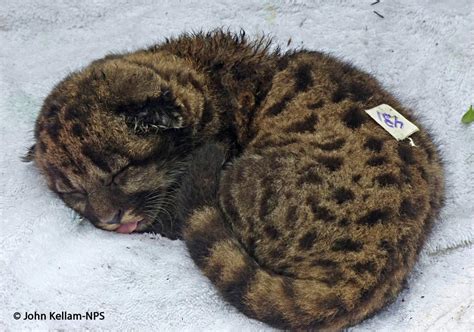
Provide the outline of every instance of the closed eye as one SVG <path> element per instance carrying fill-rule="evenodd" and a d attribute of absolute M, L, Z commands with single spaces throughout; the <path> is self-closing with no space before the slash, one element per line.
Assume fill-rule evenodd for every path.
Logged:
<path fill-rule="evenodd" d="M 69 206 L 75 210 L 76 212 L 83 213 L 84 210 L 86 206 L 88 198 L 86 193 L 81 192 L 69 192 L 65 193 L 58 193 L 59 197 Z"/>
<path fill-rule="evenodd" d="M 70 191 L 57 191 L 58 194 L 63 195 L 75 195 L 80 196 L 78 195 L 85 196 L 88 194 L 85 191 L 79 190 L 74 190 Z"/>
<path fill-rule="evenodd" d="M 78 209 L 79 208 L 79 204 L 83 204 L 87 201 L 88 197 L 86 193 L 75 191 L 77 192 L 58 193 L 58 196 L 68 205 L 74 209 Z"/>
<path fill-rule="evenodd" d="M 59 194 L 63 195 L 72 194 L 80 194 L 85 195 L 87 194 L 85 190 L 81 188 L 77 188 L 72 186 L 71 182 L 67 179 L 68 185 L 67 185 L 62 181 L 57 181 L 55 185 L 54 191 Z"/>

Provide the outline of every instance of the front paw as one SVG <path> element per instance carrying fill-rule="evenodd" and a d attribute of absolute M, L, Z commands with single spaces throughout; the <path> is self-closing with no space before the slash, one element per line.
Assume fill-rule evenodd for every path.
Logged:
<path fill-rule="evenodd" d="M 226 144 L 219 142 L 211 142 L 203 145 L 194 150 L 191 155 L 190 168 L 190 172 L 196 174 L 209 175 L 207 176 L 217 175 L 220 171 L 227 160 L 229 156 L 229 148 Z"/>
<path fill-rule="evenodd" d="M 228 149 L 226 145 L 221 143 L 207 143 L 196 149 L 191 155 L 187 168 L 183 175 L 177 197 L 179 209 L 180 219 L 185 220 L 188 214 L 195 209 L 205 205 L 211 205 L 217 202 L 217 195 L 219 187 L 219 182 L 222 170 L 228 156 Z"/>

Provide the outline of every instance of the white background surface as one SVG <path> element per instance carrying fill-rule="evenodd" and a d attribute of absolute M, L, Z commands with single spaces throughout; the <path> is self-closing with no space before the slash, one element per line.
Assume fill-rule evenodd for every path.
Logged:
<path fill-rule="evenodd" d="M 431 130 L 439 145 L 446 163 L 447 191 L 446 206 L 408 282 L 408 286 L 395 303 L 379 314 L 356 327 L 355 331 L 474 330 L 474 250 L 471 245 L 474 238 L 474 125 L 466 126 L 460 123 L 461 116 L 474 101 L 474 2 L 469 0 L 435 1 L 384 1 L 370 7 L 371 1 L 208 1 L 136 1 L 126 0 L 104 1 L 20 1 L 0 0 L 0 330 L 69 328 L 163 330 L 265 330 L 268 326 L 247 318 L 222 301 L 212 286 L 192 263 L 182 242 L 149 235 L 120 235 L 97 230 L 85 222 L 80 222 L 60 201 L 47 191 L 43 180 L 32 166 L 20 162 L 19 157 L 33 141 L 33 123 L 43 100 L 55 83 L 67 74 L 112 51 L 132 50 L 158 42 L 165 37 L 194 29 L 209 29 L 222 26 L 234 29 L 243 28 L 252 35 L 264 32 L 271 33 L 284 48 L 291 37 L 290 47 L 302 47 L 326 51 L 353 63 L 374 75 L 407 105 L 415 110 L 424 126 Z M 105 311 L 104 321 L 14 321 L 13 312 L 67 312 Z M 384 15 L 383 19 L 374 14 L 373 9 Z"/>

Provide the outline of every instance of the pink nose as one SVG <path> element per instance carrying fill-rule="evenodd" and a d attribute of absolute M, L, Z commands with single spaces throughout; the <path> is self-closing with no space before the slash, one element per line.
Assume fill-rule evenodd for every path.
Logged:
<path fill-rule="evenodd" d="M 107 224 L 118 224 L 120 223 L 123 216 L 123 212 L 120 208 L 113 217 L 108 220 L 104 220 L 103 222 Z"/>

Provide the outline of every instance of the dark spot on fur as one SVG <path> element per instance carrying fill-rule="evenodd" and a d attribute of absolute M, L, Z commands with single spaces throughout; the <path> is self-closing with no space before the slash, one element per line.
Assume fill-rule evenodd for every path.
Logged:
<path fill-rule="evenodd" d="M 397 177 L 392 174 L 388 173 L 384 174 L 383 174 L 376 177 L 376 181 L 383 187 L 393 185 L 398 185 L 399 183 L 399 181 Z"/>
<path fill-rule="evenodd" d="M 351 190 L 344 188 L 338 188 L 334 191 L 333 198 L 336 200 L 337 204 L 341 204 L 351 200 L 354 199 L 354 194 Z"/>
<path fill-rule="evenodd" d="M 345 140 L 341 138 L 339 139 L 337 139 L 331 142 L 319 144 L 317 146 L 321 149 L 326 151 L 337 150 L 341 148 L 345 143 Z"/>
<path fill-rule="evenodd" d="M 303 119 L 304 120 L 294 122 L 286 128 L 286 131 L 290 133 L 298 133 L 313 132 L 316 130 L 315 127 L 318 121 L 318 118 L 316 114 L 310 114 L 307 118 Z"/>
<path fill-rule="evenodd" d="M 317 236 L 315 232 L 307 232 L 299 241 L 299 247 L 303 250 L 308 250 L 313 246 Z"/>
<path fill-rule="evenodd" d="M 332 102 L 337 103 L 338 103 L 343 100 L 343 99 L 347 97 L 347 92 L 340 86 L 338 86 L 338 87 L 334 93 L 333 93 L 331 98 Z"/>
<path fill-rule="evenodd" d="M 214 112 L 212 105 L 208 99 L 206 98 L 205 102 L 204 103 L 204 107 L 202 115 L 200 120 L 200 124 L 199 124 L 201 129 L 203 128 L 213 120 L 213 116 Z"/>
<path fill-rule="evenodd" d="M 309 87 L 313 84 L 313 80 L 311 74 L 311 65 L 307 63 L 303 63 L 298 66 L 295 72 L 296 83 L 295 86 L 296 92 L 305 91 L 307 91 Z"/>
<path fill-rule="evenodd" d="M 321 302 L 322 307 L 335 310 L 340 314 L 345 313 L 347 312 L 347 308 L 345 304 L 342 299 L 337 296 L 330 296 L 332 297 L 324 298 Z"/>
<path fill-rule="evenodd" d="M 364 145 L 365 148 L 369 150 L 377 153 L 381 151 L 383 147 L 383 141 L 379 139 L 375 138 L 369 138 Z"/>
<path fill-rule="evenodd" d="M 249 311 L 248 310 L 245 305 L 244 297 L 248 290 L 248 287 L 251 285 L 256 273 L 256 268 L 254 264 L 246 264 L 239 272 L 235 273 L 231 281 L 229 281 L 227 285 L 222 285 L 222 281 L 220 282 L 222 291 L 224 298 L 244 313 Z"/>
<path fill-rule="evenodd" d="M 314 169 L 310 169 L 305 172 L 305 173 L 301 175 L 297 182 L 298 185 L 300 186 L 304 184 L 321 184 L 322 182 L 322 178 L 318 175 Z"/>
<path fill-rule="evenodd" d="M 295 295 L 294 282 L 292 279 L 288 278 L 285 278 L 281 280 L 283 281 L 282 285 L 284 294 L 290 298 L 294 298 Z M 294 260 L 296 261 L 296 256 Z M 303 257 L 298 257 L 301 258 Z"/>
<path fill-rule="evenodd" d="M 403 161 L 408 164 L 415 164 L 416 162 L 415 158 L 413 154 L 412 147 L 404 144 L 400 144 L 398 147 L 398 153 L 402 161 Z"/>
<path fill-rule="evenodd" d="M 314 196 L 308 196 L 306 202 L 307 200 L 307 204 L 311 207 L 311 209 L 313 212 L 313 214 L 315 210 L 316 211 L 319 205 L 319 203 L 316 197 Z"/>
<path fill-rule="evenodd" d="M 297 206 L 293 205 L 291 205 L 288 209 L 286 214 L 286 218 L 287 222 L 291 222 L 295 220 L 298 217 L 296 216 L 297 210 Z"/>
<path fill-rule="evenodd" d="M 307 197 L 307 202 L 311 209 L 316 219 L 319 219 L 325 221 L 334 221 L 336 217 L 332 214 L 330 210 L 324 207 L 320 206 L 316 198 L 312 196 Z"/>
<path fill-rule="evenodd" d="M 344 273 L 342 272 L 337 268 L 333 268 L 327 272 L 325 277 L 324 277 L 319 280 L 325 283 L 330 287 L 332 287 L 339 283 L 343 278 L 344 280 Z"/>
<path fill-rule="evenodd" d="M 372 296 L 373 294 L 373 290 L 369 289 L 364 289 L 366 290 L 362 290 L 359 297 L 362 302 L 369 300 Z"/>
<path fill-rule="evenodd" d="M 372 91 L 367 88 L 362 82 L 352 82 L 349 87 L 351 94 L 351 99 L 355 100 L 356 101 L 365 101 L 372 95 Z"/>
<path fill-rule="evenodd" d="M 353 267 L 353 270 L 360 274 L 367 272 L 374 273 L 376 270 L 376 265 L 373 261 L 369 261 L 364 263 L 360 262 L 356 263 Z"/>
<path fill-rule="evenodd" d="M 274 249 L 269 252 L 269 256 L 272 258 L 277 260 L 282 258 L 282 251 L 279 249 Z"/>
<path fill-rule="evenodd" d="M 388 253 L 393 253 L 394 251 L 394 249 L 390 242 L 387 240 L 380 240 L 379 245 L 380 248 Z"/>
<path fill-rule="evenodd" d="M 191 75 L 189 79 L 192 86 L 198 91 L 202 93 L 204 90 L 203 86 L 196 78 Z"/>
<path fill-rule="evenodd" d="M 342 158 L 336 157 L 321 156 L 317 158 L 317 161 L 322 164 L 331 171 L 336 171 L 342 167 L 343 162 Z"/>
<path fill-rule="evenodd" d="M 206 273 L 207 277 L 213 282 L 220 280 L 221 275 L 223 268 L 223 264 L 215 262 L 212 266 L 207 268 Z"/>
<path fill-rule="evenodd" d="M 82 136 L 84 132 L 82 126 L 79 124 L 77 123 L 72 126 L 72 131 L 73 135 L 78 136 L 76 137 L 80 137 Z"/>
<path fill-rule="evenodd" d="M 378 156 L 380 157 L 373 157 L 368 160 L 366 164 L 370 166 L 379 166 L 384 164 L 385 162 L 386 164 L 386 158 L 382 156 Z"/>
<path fill-rule="evenodd" d="M 418 170 L 420 173 L 420 175 L 424 181 L 428 182 L 428 175 L 426 171 L 423 167 L 420 166 L 418 169 Z"/>
<path fill-rule="evenodd" d="M 245 80 L 253 75 L 253 69 L 248 66 L 240 62 L 241 63 L 237 63 L 231 68 L 231 72 L 236 80 L 240 81 L 244 81 Z"/>
<path fill-rule="evenodd" d="M 82 148 L 82 153 L 94 163 L 97 167 L 106 172 L 110 173 L 112 171 L 111 170 L 103 153 L 94 149 L 92 146 L 88 145 L 84 145 Z"/>
<path fill-rule="evenodd" d="M 343 218 L 339 221 L 339 225 L 342 227 L 345 227 L 349 225 L 349 220 L 347 218 Z"/>
<path fill-rule="evenodd" d="M 67 107 L 67 109 L 65 111 L 65 119 L 66 121 L 77 120 L 82 123 L 86 122 L 87 117 L 86 112 L 78 109 L 78 108 L 71 106 L 72 107 Z"/>
<path fill-rule="evenodd" d="M 228 236 L 225 232 L 219 229 L 211 229 L 211 225 L 215 223 L 211 223 L 206 227 L 194 232 L 188 236 L 186 243 L 191 256 L 198 266 L 202 268 L 206 265 L 207 259 L 211 253 L 211 250 L 216 243 L 220 241 L 225 240 Z M 214 219 L 217 219 L 217 216 L 213 216 Z M 216 220 L 215 222 L 220 222 L 220 220 Z"/>
<path fill-rule="evenodd" d="M 279 237 L 280 235 L 280 233 L 274 226 L 268 225 L 264 227 L 264 231 L 268 237 L 272 238 L 270 239 L 275 239 Z"/>
<path fill-rule="evenodd" d="M 61 130 L 61 126 L 59 122 L 60 121 L 54 120 L 53 122 L 46 124 L 45 128 L 49 136 L 55 141 L 58 139 L 60 128 Z"/>
<path fill-rule="evenodd" d="M 289 64 L 289 59 L 290 59 L 288 55 L 284 56 L 279 59 L 278 58 L 277 65 L 278 69 L 281 71 L 287 68 Z"/>
<path fill-rule="evenodd" d="M 319 206 L 317 210 L 315 212 L 315 216 L 318 220 L 319 219 L 326 221 L 331 221 L 335 220 L 335 216 L 332 214 L 330 210 L 324 207 L 320 206 Z"/>
<path fill-rule="evenodd" d="M 348 128 L 355 129 L 360 127 L 366 120 L 366 118 L 360 109 L 353 107 L 347 111 L 343 117 L 343 121 Z"/>
<path fill-rule="evenodd" d="M 60 110 L 60 106 L 57 101 L 52 101 L 49 106 L 49 107 L 45 113 L 45 116 L 47 119 L 56 118 Z"/>
<path fill-rule="evenodd" d="M 328 259 L 316 259 L 312 261 L 312 265 L 317 266 L 325 267 L 326 268 L 330 268 L 337 267 L 338 265 L 338 263 L 332 260 Z"/>
<path fill-rule="evenodd" d="M 188 85 L 189 81 L 189 74 L 184 72 L 179 72 L 176 76 L 178 83 L 185 86 Z"/>
<path fill-rule="evenodd" d="M 267 304 L 269 305 L 267 309 L 262 313 L 260 313 L 261 317 L 263 317 L 262 320 L 263 321 L 272 326 L 277 326 L 282 329 L 288 329 L 290 326 L 286 319 L 285 318 L 279 310 L 275 310 L 274 311 L 273 306 L 268 303 Z"/>
<path fill-rule="evenodd" d="M 417 206 L 412 202 L 408 199 L 404 199 L 401 203 L 400 205 L 399 212 L 401 216 L 401 217 L 413 219 L 417 217 L 418 216 L 418 212 L 420 207 Z"/>
<path fill-rule="evenodd" d="M 224 61 L 220 60 L 216 60 L 211 64 L 212 70 L 217 71 L 221 70 L 225 65 Z"/>
<path fill-rule="evenodd" d="M 335 241 L 331 248 L 334 251 L 346 251 L 346 252 L 350 251 L 357 252 L 361 250 L 363 246 L 362 242 L 351 240 L 353 239 L 347 238 L 343 238 L 345 239 L 340 239 Z"/>
<path fill-rule="evenodd" d="M 396 248 L 399 246 L 385 239 L 380 241 L 379 246 L 381 250 L 386 252 L 386 254 L 387 262 L 383 268 L 380 273 L 380 277 L 382 280 L 385 278 L 389 277 L 391 273 L 401 262 L 401 255 L 399 255 L 398 256 Z"/>
<path fill-rule="evenodd" d="M 412 179 L 412 173 L 409 167 L 405 164 L 401 165 L 403 166 L 400 166 L 400 171 L 401 177 L 404 183 L 410 183 Z"/>
<path fill-rule="evenodd" d="M 262 194 L 262 196 L 260 202 L 259 216 L 261 220 L 264 220 L 267 215 L 272 211 L 274 207 L 271 201 L 272 197 L 274 194 L 272 189 L 268 186 L 266 186 Z"/>
<path fill-rule="evenodd" d="M 361 176 L 360 174 L 356 174 L 358 175 L 355 175 L 352 177 L 352 181 L 355 183 L 359 182 L 360 178 L 361 180 Z"/>
<path fill-rule="evenodd" d="M 294 138 L 286 138 L 288 139 L 284 139 L 274 142 L 273 146 L 276 147 L 283 147 L 292 144 L 298 143 L 299 141 L 298 139 Z"/>
<path fill-rule="evenodd" d="M 357 223 L 371 226 L 377 223 L 382 223 L 386 221 L 390 216 L 390 211 L 387 209 L 376 209 L 368 213 L 357 221 Z"/>
<path fill-rule="evenodd" d="M 319 101 L 312 103 L 311 103 L 306 106 L 310 109 L 314 110 L 320 108 L 324 106 L 324 102 L 323 100 L 319 100 Z"/>
<path fill-rule="evenodd" d="M 305 258 L 301 256 L 298 256 L 294 257 L 293 261 L 296 262 L 301 262 L 305 260 Z"/>
<path fill-rule="evenodd" d="M 269 115 L 275 116 L 279 114 L 284 111 L 288 103 L 294 98 L 294 94 L 292 93 L 288 93 L 290 94 L 286 94 L 281 100 L 270 107 L 269 107 L 267 112 L 268 112 Z"/>

